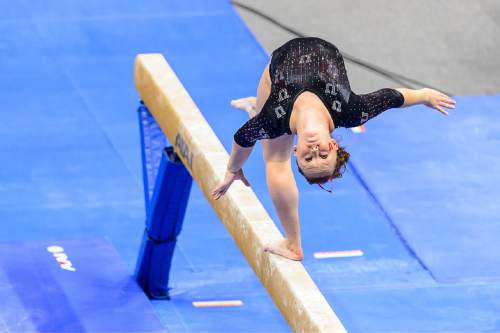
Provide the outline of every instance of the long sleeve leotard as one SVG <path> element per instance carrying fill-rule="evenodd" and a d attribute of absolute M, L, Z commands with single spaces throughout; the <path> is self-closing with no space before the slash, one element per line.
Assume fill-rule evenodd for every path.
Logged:
<path fill-rule="evenodd" d="M 349 128 L 358 126 L 388 109 L 402 106 L 404 102 L 404 97 L 399 91 L 389 88 L 381 89 L 371 93 L 358 95 L 351 91 L 342 56 L 338 49 L 332 44 L 318 37 L 299 37 L 291 40 L 275 50 L 272 54 L 269 69 L 269 73 L 271 80 L 271 92 L 260 113 L 245 123 L 234 135 L 235 142 L 242 147 L 252 147 L 258 139 L 272 139 L 291 132 L 289 125 L 289 121 L 295 99 L 304 91 L 311 91 L 320 98 L 328 110 L 336 128 L 341 127 Z"/>

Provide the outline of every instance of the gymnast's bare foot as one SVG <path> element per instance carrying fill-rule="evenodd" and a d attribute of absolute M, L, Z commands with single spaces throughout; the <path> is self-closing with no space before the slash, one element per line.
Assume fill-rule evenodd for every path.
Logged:
<path fill-rule="evenodd" d="M 303 252 L 301 248 L 295 248 L 291 245 L 285 240 L 279 240 L 281 241 L 274 242 L 267 245 L 264 250 L 271 253 L 282 256 L 288 259 L 299 261 L 303 259 Z"/>
<path fill-rule="evenodd" d="M 256 112 L 256 97 L 249 96 L 251 97 L 247 97 L 234 100 L 231 101 L 231 105 L 232 107 L 246 111 L 249 115 L 251 117 L 255 116 Z"/>

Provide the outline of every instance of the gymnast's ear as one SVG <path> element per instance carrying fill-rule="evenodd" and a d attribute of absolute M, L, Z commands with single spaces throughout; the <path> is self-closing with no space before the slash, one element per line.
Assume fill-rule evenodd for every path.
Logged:
<path fill-rule="evenodd" d="M 333 146 L 337 151 L 339 148 L 337 141 L 333 138 L 331 138 L 330 141 L 331 144 L 333 144 Z"/>

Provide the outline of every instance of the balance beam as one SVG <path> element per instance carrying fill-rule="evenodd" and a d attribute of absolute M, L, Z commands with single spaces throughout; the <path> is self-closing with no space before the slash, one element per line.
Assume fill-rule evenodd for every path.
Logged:
<path fill-rule="evenodd" d="M 265 252 L 264 248 L 267 243 L 283 238 L 278 229 L 269 216 L 252 190 L 237 180 L 222 198 L 216 201 L 212 199 L 210 192 L 223 180 L 229 156 L 219 140 L 172 69 L 161 54 L 140 54 L 135 58 L 134 81 L 140 96 L 158 123 L 170 142 L 174 143 L 175 150 L 246 258 L 252 268 L 291 327 L 294 332 L 332 332 L 347 332 L 300 262 L 293 261 Z"/>

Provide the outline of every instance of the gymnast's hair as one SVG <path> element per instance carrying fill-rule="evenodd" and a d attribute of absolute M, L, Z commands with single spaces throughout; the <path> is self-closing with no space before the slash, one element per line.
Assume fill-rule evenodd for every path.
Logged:
<path fill-rule="evenodd" d="M 319 176 L 315 175 L 309 176 L 305 174 L 299 166 L 297 160 L 296 161 L 299 172 L 302 174 L 309 184 L 323 184 L 329 181 L 337 178 L 341 178 L 346 168 L 350 155 L 345 149 L 344 147 L 339 146 L 337 153 L 337 160 L 336 165 L 332 173 L 332 174 L 323 175 Z"/>

